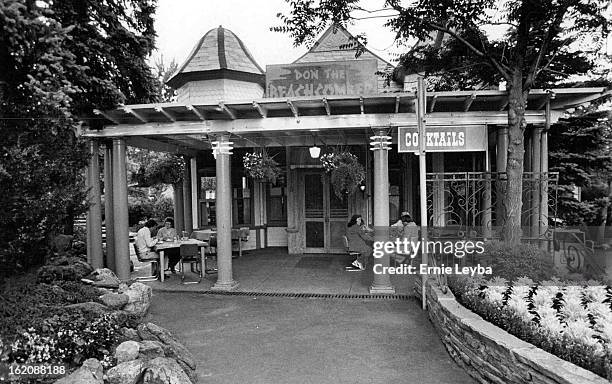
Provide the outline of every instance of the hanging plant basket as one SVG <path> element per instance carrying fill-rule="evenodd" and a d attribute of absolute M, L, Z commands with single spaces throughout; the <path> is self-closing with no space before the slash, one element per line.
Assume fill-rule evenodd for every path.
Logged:
<path fill-rule="evenodd" d="M 177 184 L 183 182 L 184 162 L 183 157 L 170 155 L 169 156 L 156 160 L 145 166 L 141 166 L 141 167 L 135 176 L 135 181 L 142 187 L 149 187 L 161 184 Z"/>
<path fill-rule="evenodd" d="M 359 186 L 365 179 L 365 169 L 359 162 L 357 156 L 346 151 L 335 153 L 330 153 L 323 155 L 320 159 L 325 170 L 331 174 L 331 180 L 332 186 L 337 197 L 343 199 L 358 190 Z"/>
<path fill-rule="evenodd" d="M 270 156 L 265 152 L 255 152 L 251 153 L 246 153 L 243 158 L 243 165 L 247 175 L 257 181 L 268 182 L 275 184 L 282 171 L 278 163 Z"/>

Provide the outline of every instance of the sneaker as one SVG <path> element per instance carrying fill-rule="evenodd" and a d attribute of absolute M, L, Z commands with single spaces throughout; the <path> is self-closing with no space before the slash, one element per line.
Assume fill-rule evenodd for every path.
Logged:
<path fill-rule="evenodd" d="M 345 267 L 345 271 L 353 272 L 356 271 L 361 271 L 363 270 L 359 268 L 352 265 Z"/>
<path fill-rule="evenodd" d="M 357 268 L 360 268 L 360 264 L 358 260 L 354 260 L 352 263 L 352 267 L 353 266 Z"/>

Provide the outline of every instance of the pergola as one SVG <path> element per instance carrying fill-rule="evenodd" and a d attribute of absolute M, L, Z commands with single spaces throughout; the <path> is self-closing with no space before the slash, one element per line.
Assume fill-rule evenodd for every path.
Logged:
<path fill-rule="evenodd" d="M 289 98 L 265 98 L 241 101 L 185 104 L 171 103 L 128 105 L 111 110 L 94 112 L 105 121 L 101 130 L 85 129 L 82 135 L 90 140 L 93 157 L 89 168 L 92 204 L 88 217 L 88 256 L 94 267 L 102 267 L 100 195 L 98 160 L 99 143 L 104 145 L 106 194 L 107 256 L 108 265 L 123 280 L 129 279 L 129 251 L 126 162 L 126 145 L 185 155 L 192 160 L 186 164 L 185 174 L 192 179 L 183 185 L 184 221 L 192 226 L 197 209 L 193 196 L 195 189 L 195 157 L 198 152 L 213 149 L 216 153 L 215 165 L 217 181 L 218 280 L 213 289 L 232 290 L 237 284 L 232 275 L 231 242 L 231 206 L 230 163 L 231 149 L 242 147 L 287 147 L 311 145 L 314 132 L 322 142 L 341 142 L 345 145 L 369 143 L 373 133 L 377 136 L 391 135 L 393 144 L 398 142 L 398 127 L 417 127 L 417 92 L 404 92 L 356 96 L 312 96 Z M 505 169 L 507 150 L 507 91 L 481 90 L 483 91 L 426 92 L 425 119 L 427 127 L 480 126 L 497 126 L 496 169 Z M 526 123 L 536 128 L 531 131 L 534 153 L 541 154 L 532 163 L 532 172 L 548 172 L 547 129 L 568 109 L 596 100 L 610 92 L 603 88 L 574 88 L 570 89 L 531 90 L 525 114 Z M 374 202 L 380 202 L 374 206 L 375 225 L 388 221 L 388 163 L 388 146 L 374 146 Z M 391 289 L 388 277 L 376 277 L 372 287 L 374 291 L 386 292 Z"/>

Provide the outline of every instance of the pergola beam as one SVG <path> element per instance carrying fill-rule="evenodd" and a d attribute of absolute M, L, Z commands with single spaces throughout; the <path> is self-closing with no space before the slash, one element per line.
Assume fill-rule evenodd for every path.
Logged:
<path fill-rule="evenodd" d="M 109 114 L 98 109 L 95 109 L 93 110 L 94 114 L 99 115 L 112 122 L 115 124 L 120 124 L 119 120 L 113 117 Z"/>
<path fill-rule="evenodd" d="M 267 110 L 258 103 L 259 102 L 253 101 L 253 107 L 258 111 L 262 118 L 266 118 L 267 116 Z"/>
<path fill-rule="evenodd" d="M 291 110 L 293 114 L 296 119 L 299 118 L 298 108 L 295 105 L 291 100 L 287 100 L 287 103 Z"/>
<path fill-rule="evenodd" d="M 235 113 L 222 102 L 220 102 L 219 105 L 220 110 L 228 116 L 231 120 L 235 120 L 236 118 Z"/>
<path fill-rule="evenodd" d="M 322 100 L 324 107 L 326 111 L 326 113 L 329 117 L 331 115 L 331 111 L 329 103 L 327 99 L 328 98 L 323 98 Z"/>
<path fill-rule="evenodd" d="M 478 96 L 474 93 L 467 97 L 466 98 L 464 101 L 464 112 L 468 112 L 472 104 L 476 98 Z"/>
<path fill-rule="evenodd" d="M 274 131 L 278 132 L 307 131 L 305 130 L 368 128 L 374 126 L 416 126 L 416 113 L 411 113 L 389 114 L 358 114 L 323 116 L 301 116 L 299 125 L 295 124 L 294 117 L 279 117 L 263 119 L 259 118 L 231 120 L 207 120 L 207 133 L 212 134 L 227 132 L 238 134 L 251 132 Z M 83 135 L 88 137 L 147 136 L 182 134 L 203 134 L 202 122 L 177 121 L 172 123 L 123 124 L 116 126 L 108 126 L 101 130 L 86 130 Z M 508 125 L 508 113 L 501 111 L 480 111 L 478 112 L 435 112 L 428 115 L 427 120 L 428 126 L 471 125 L 489 124 L 494 125 Z M 526 124 L 545 124 L 545 112 L 528 110 L 525 114 Z"/>
<path fill-rule="evenodd" d="M 185 105 L 185 108 L 194 114 L 199 119 L 202 121 L 206 121 L 205 117 L 202 112 L 201 112 L 196 108 L 192 105 L 188 104 L 189 105 Z"/>
<path fill-rule="evenodd" d="M 126 106 L 121 107 L 121 108 L 124 112 L 129 114 L 136 118 L 143 123 L 147 123 L 149 121 L 143 117 L 140 113 L 135 111 L 131 108 Z"/>
<path fill-rule="evenodd" d="M 171 122 L 177 121 L 176 120 L 175 116 L 168 112 L 169 111 L 164 110 L 164 108 L 160 106 L 156 106 L 158 107 L 155 107 L 155 111 L 161 113 Z"/>
<path fill-rule="evenodd" d="M 429 108 L 429 113 L 434 112 L 434 110 L 438 97 L 439 96 L 434 94 L 430 103 Z"/>
<path fill-rule="evenodd" d="M 129 146 L 161 152 L 170 153 L 179 153 L 191 156 L 195 156 L 198 152 L 181 146 L 150 139 L 143 137 L 134 136 L 126 138 L 126 144 Z"/>

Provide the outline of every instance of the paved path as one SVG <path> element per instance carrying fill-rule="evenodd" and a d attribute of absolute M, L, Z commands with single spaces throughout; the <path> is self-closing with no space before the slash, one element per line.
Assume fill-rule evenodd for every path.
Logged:
<path fill-rule="evenodd" d="M 208 295 L 195 293 L 155 292 L 149 316 L 151 321 L 172 331 L 196 357 L 199 383 L 311 383 L 315 384 L 400 383 L 426 384 L 431 383 L 475 383 L 470 377 L 451 360 L 435 331 L 415 300 L 402 301 L 398 300 L 319 299 Z"/>

